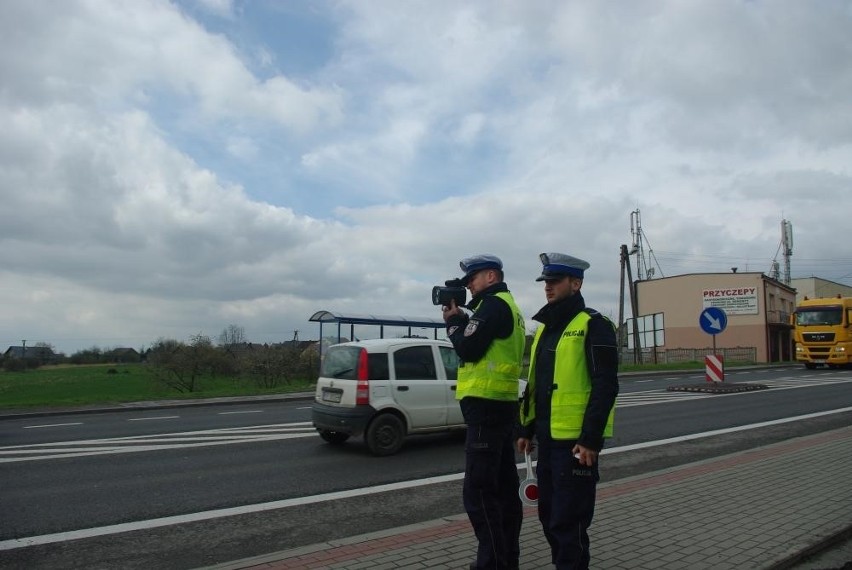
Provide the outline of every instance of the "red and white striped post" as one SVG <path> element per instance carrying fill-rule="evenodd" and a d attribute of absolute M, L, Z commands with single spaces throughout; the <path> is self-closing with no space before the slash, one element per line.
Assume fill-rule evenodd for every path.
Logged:
<path fill-rule="evenodd" d="M 707 382 L 724 382 L 724 359 L 723 355 L 718 355 L 714 354 L 705 356 L 705 368 L 706 372 L 705 377 Z"/>

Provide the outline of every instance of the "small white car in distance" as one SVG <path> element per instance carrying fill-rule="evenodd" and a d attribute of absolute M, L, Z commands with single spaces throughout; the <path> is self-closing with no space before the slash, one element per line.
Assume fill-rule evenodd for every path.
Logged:
<path fill-rule="evenodd" d="M 400 449 L 406 436 L 413 434 L 463 430 L 465 425 L 455 393 L 459 359 L 449 341 L 417 338 L 386 338 L 349 342 L 330 346 L 323 357 L 312 409 L 312 422 L 322 438 L 331 444 L 341 444 L 354 436 L 363 436 L 370 453 L 382 456 L 394 454 Z"/>

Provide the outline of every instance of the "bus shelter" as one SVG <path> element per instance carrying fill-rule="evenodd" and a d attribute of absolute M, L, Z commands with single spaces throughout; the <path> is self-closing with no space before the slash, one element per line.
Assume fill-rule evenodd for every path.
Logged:
<path fill-rule="evenodd" d="M 366 325 L 379 327 L 379 338 L 384 338 L 385 327 L 396 327 L 406 329 L 409 337 L 413 336 L 416 329 L 432 329 L 434 339 L 438 339 L 438 329 L 444 329 L 446 325 L 442 318 L 415 318 L 399 316 L 370 315 L 337 313 L 325 310 L 321 310 L 313 314 L 308 321 L 320 323 L 320 356 L 322 356 L 322 346 L 324 337 L 323 326 L 327 324 L 336 324 L 337 336 L 337 343 L 342 342 L 343 325 L 349 325 L 349 340 L 355 340 L 355 325 Z"/>

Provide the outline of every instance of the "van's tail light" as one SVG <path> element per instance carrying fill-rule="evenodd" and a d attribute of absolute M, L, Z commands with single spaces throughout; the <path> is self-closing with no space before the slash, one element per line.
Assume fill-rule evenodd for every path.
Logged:
<path fill-rule="evenodd" d="M 357 372 L 356 401 L 356 405 L 369 405 L 369 386 L 368 381 L 369 377 L 368 354 L 366 349 L 361 349 L 358 359 Z"/>

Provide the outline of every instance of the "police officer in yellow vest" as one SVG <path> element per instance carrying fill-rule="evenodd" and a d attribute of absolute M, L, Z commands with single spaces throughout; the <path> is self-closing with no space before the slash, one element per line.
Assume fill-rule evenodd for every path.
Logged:
<path fill-rule="evenodd" d="M 544 281 L 547 304 L 532 318 L 543 324 L 536 331 L 531 349 L 528 382 L 521 408 L 521 424 L 517 448 L 520 453 L 533 451 L 533 436 L 538 444 L 537 476 L 539 492 L 538 513 L 557 570 L 588 569 L 590 559 L 588 530 L 593 518 L 598 470 L 598 455 L 604 444 L 604 438 L 612 436 L 614 404 L 618 393 L 616 335 L 611 321 L 586 306 L 580 291 L 588 262 L 562 253 L 543 253 L 539 255 L 544 268 L 536 281 Z"/>
<path fill-rule="evenodd" d="M 525 322 L 503 279 L 502 261 L 494 255 L 483 254 L 464 259 L 459 263 L 463 273 L 462 284 L 469 289 L 473 299 L 466 306 L 473 314 L 469 316 L 452 302 L 443 308 L 443 316 L 447 326 L 447 334 L 461 360 L 458 376 L 456 393 L 467 427 L 465 448 L 466 462 L 463 495 L 464 505 L 478 540 L 477 559 L 469 565 L 471 569 L 517 569 L 519 561 L 519 537 L 523 514 L 518 492 L 519 480 L 514 448 L 514 430 L 517 424 L 519 379 L 521 372 L 525 340 Z"/>

